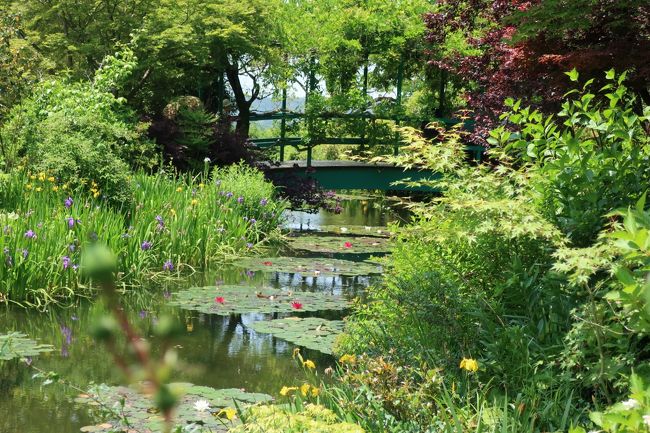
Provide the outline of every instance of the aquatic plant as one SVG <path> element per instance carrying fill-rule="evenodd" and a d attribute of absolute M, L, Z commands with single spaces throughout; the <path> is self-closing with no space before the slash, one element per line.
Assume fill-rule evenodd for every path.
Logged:
<path fill-rule="evenodd" d="M 219 258 L 247 251 L 266 239 L 279 226 L 286 204 L 275 199 L 274 187 L 265 181 L 261 173 L 243 166 L 234 166 L 193 177 L 169 175 L 163 172 L 152 175 L 141 173 L 132 174 L 133 199 L 122 207 L 109 204 L 102 196 L 97 196 L 85 188 L 93 185 L 93 180 L 85 180 L 84 184 L 73 185 L 44 173 L 31 173 L 23 169 L 0 179 L 0 292 L 6 301 L 40 306 L 67 298 L 86 290 L 89 282 L 80 277 L 77 270 L 80 255 L 87 244 L 99 241 L 104 242 L 118 255 L 119 279 L 122 284 L 135 284 L 144 277 L 164 271 L 172 274 L 186 270 L 207 268 Z M 245 199 L 241 204 L 227 195 L 232 191 Z"/>

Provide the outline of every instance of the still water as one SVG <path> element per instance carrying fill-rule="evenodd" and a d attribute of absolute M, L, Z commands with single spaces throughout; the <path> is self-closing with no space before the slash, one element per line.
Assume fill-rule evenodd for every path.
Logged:
<path fill-rule="evenodd" d="M 276 396 L 281 386 L 300 380 L 302 372 L 291 359 L 293 345 L 266 334 L 258 334 L 246 327 L 249 322 L 269 318 L 264 315 L 249 314 L 226 317 L 196 313 L 166 306 L 171 293 L 193 286 L 243 283 L 256 286 L 289 287 L 293 290 L 320 291 L 352 297 L 360 295 L 373 280 L 369 277 L 307 277 L 295 274 L 249 272 L 231 267 L 193 275 L 179 282 L 132 291 L 124 295 L 122 300 L 131 321 L 155 348 L 157 343 L 152 331 L 157 318 L 162 314 L 171 315 L 183 324 L 184 334 L 176 341 L 182 365 L 172 379 L 176 382 L 187 382 L 219 388 L 242 388 L 252 392 L 264 392 Z M 106 312 L 100 302 L 81 301 L 71 308 L 51 308 L 46 313 L 1 307 L 0 312 L 0 333 L 20 331 L 41 343 L 52 344 L 57 350 L 34 358 L 33 365 L 42 370 L 55 372 L 71 384 L 83 389 L 92 383 L 123 384 L 123 378 L 104 349 L 89 336 L 89 323 Z M 0 364 L 0 433 L 77 433 L 81 427 L 96 423 L 86 407 L 79 406 L 72 401 L 79 391 L 70 386 L 54 383 L 43 387 L 43 380 L 31 378 L 35 371 L 20 361 L 15 360 Z M 295 212 L 287 214 L 287 226 L 293 229 L 317 229 L 321 226 L 382 226 L 397 217 L 376 200 L 344 200 L 342 213 L 337 215 L 326 213 L 310 214 Z M 322 369 L 333 362 L 332 357 L 303 349 L 303 353 Z M 340 313 L 323 312 L 318 316 L 330 319 L 340 318 Z"/>

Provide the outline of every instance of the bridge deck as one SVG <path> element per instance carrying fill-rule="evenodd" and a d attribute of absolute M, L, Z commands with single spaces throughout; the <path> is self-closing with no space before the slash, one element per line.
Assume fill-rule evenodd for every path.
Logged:
<path fill-rule="evenodd" d="M 440 175 L 429 170 L 409 169 L 403 169 L 392 164 L 382 163 L 375 164 L 366 162 L 352 161 L 328 160 L 312 161 L 309 167 L 306 161 L 299 161 L 293 160 L 284 162 L 271 166 L 269 170 L 271 177 L 276 176 L 290 175 L 303 178 L 310 177 L 318 181 L 321 187 L 329 189 L 363 189 L 417 191 L 438 191 L 430 186 L 416 187 L 417 188 L 395 183 L 408 179 L 415 181 L 438 179 Z"/>

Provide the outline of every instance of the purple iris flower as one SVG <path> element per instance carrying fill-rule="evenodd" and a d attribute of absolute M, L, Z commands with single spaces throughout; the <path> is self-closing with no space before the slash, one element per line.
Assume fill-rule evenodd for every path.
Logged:
<path fill-rule="evenodd" d="M 29 253 L 30 252 L 26 249 L 22 249 L 22 255 L 25 260 L 28 257 Z"/>
<path fill-rule="evenodd" d="M 227 194 L 226 192 L 226 197 L 229 198 L 233 197 L 233 193 L 232 192 L 228 192 Z"/>
<path fill-rule="evenodd" d="M 265 198 L 262 198 L 260 201 L 260 205 L 262 206 L 266 206 L 268 202 L 269 201 Z"/>
<path fill-rule="evenodd" d="M 251 225 L 252 225 L 256 224 L 256 219 L 252 218 L 249 220 L 249 221 Z"/>
<path fill-rule="evenodd" d="M 76 271 L 78 270 L 79 266 L 80 265 L 74 264 L 72 267 L 73 271 L 77 272 Z"/>
<path fill-rule="evenodd" d="M 237 198 L 237 202 L 240 203 L 240 204 L 244 202 L 244 197 L 241 197 L 241 196 Z"/>
<path fill-rule="evenodd" d="M 248 243 L 247 242 L 246 247 L 249 249 L 253 248 L 253 244 L 252 243 Z"/>
<path fill-rule="evenodd" d="M 68 220 L 67 221 L 69 229 L 72 229 L 74 227 L 75 223 L 75 222 L 74 218 L 70 217 L 66 219 Z"/>
<path fill-rule="evenodd" d="M 64 256 L 62 259 L 63 267 L 64 270 L 69 268 L 68 267 L 70 266 L 71 262 L 70 258 L 68 256 Z"/>
<path fill-rule="evenodd" d="M 34 231 L 30 229 L 30 230 L 26 231 L 24 236 L 29 239 L 35 239 L 37 236 Z"/>
<path fill-rule="evenodd" d="M 142 319 L 146 318 L 147 314 L 147 312 L 143 310 L 142 309 L 139 313 L 139 317 Z"/>
<path fill-rule="evenodd" d="M 64 202 L 66 208 L 70 208 L 73 204 L 74 202 L 72 198 L 70 197 L 68 197 Z"/>
<path fill-rule="evenodd" d="M 158 223 L 160 224 L 164 224 L 164 221 L 162 217 L 163 216 L 157 215 L 155 218 Z"/>
<path fill-rule="evenodd" d="M 163 266 L 163 270 L 168 271 L 172 271 L 174 270 L 174 266 L 171 260 L 166 260 Z"/>
<path fill-rule="evenodd" d="M 143 241 L 141 245 L 141 250 L 146 251 L 152 248 L 152 243 L 148 241 Z"/>

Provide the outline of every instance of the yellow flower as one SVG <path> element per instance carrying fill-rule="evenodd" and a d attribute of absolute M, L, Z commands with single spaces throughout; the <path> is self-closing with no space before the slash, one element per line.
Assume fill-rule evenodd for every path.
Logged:
<path fill-rule="evenodd" d="M 293 358 L 294 358 L 300 354 L 300 348 L 297 347 L 293 349 L 292 359 Z"/>
<path fill-rule="evenodd" d="M 193 206 L 195 206 L 200 202 L 196 199 L 192 199 L 191 204 Z"/>
<path fill-rule="evenodd" d="M 356 357 L 355 355 L 345 354 L 339 360 L 339 361 L 341 364 L 345 364 L 347 363 L 353 365 L 356 363 Z"/>
<path fill-rule="evenodd" d="M 34 175 L 30 175 L 30 179 L 33 180 L 37 179 L 36 178 L 36 176 Z"/>
<path fill-rule="evenodd" d="M 36 190 L 34 191 L 38 192 L 42 191 L 42 188 L 40 187 L 38 187 L 34 189 Z"/>
<path fill-rule="evenodd" d="M 316 397 L 318 396 L 320 392 L 320 388 L 314 387 L 312 387 L 311 393 L 312 397 Z"/>
<path fill-rule="evenodd" d="M 99 197 L 100 193 L 99 191 L 95 190 L 94 194 L 93 192 L 93 197 L 95 198 Z"/>
<path fill-rule="evenodd" d="M 474 372 L 478 371 L 479 367 L 478 363 L 475 359 L 469 358 L 463 358 L 460 363 L 460 368 L 466 370 L 470 372 Z"/>
<path fill-rule="evenodd" d="M 202 183 L 201 183 L 198 185 L 200 189 L 203 189 L 205 185 Z"/>
<path fill-rule="evenodd" d="M 176 216 L 176 211 L 172 208 L 171 210 L 170 208 L 170 213 L 172 216 Z"/>
<path fill-rule="evenodd" d="M 311 387 L 310 384 L 306 383 L 305 383 L 300 387 L 300 391 L 302 395 L 303 396 L 307 396 Z"/>
<path fill-rule="evenodd" d="M 46 177 L 45 173 L 41 172 L 38 177 L 40 181 L 44 181 Z"/>
<path fill-rule="evenodd" d="M 228 407 L 223 409 L 217 413 L 217 416 L 220 416 L 224 415 L 228 420 L 232 420 L 237 417 L 236 416 L 237 411 L 233 408 Z"/>
<path fill-rule="evenodd" d="M 291 387 L 283 386 L 280 391 L 281 396 L 285 396 L 289 395 L 292 391 L 294 391 L 298 389 L 297 387 Z"/>
<path fill-rule="evenodd" d="M 175 190 L 178 192 L 182 192 L 183 190 L 183 188 L 181 187 L 179 187 Z"/>
<path fill-rule="evenodd" d="M 56 185 L 55 184 L 52 188 L 53 193 L 54 192 L 57 192 L 59 189 L 60 188 Z"/>
<path fill-rule="evenodd" d="M 54 182 L 55 180 L 56 179 L 52 176 L 51 175 L 48 179 L 49 182 Z"/>
<path fill-rule="evenodd" d="M 314 362 L 310 360 L 307 360 L 303 362 L 303 366 L 309 369 L 315 369 L 316 367 L 315 363 Z"/>
<path fill-rule="evenodd" d="M 25 187 L 27 190 L 30 190 L 34 187 L 30 184 L 26 184 Z"/>

